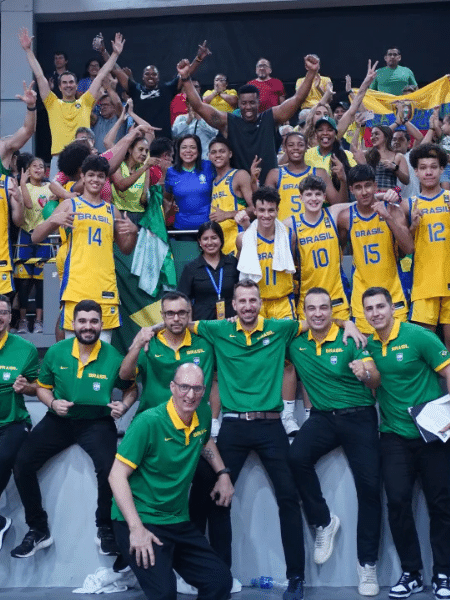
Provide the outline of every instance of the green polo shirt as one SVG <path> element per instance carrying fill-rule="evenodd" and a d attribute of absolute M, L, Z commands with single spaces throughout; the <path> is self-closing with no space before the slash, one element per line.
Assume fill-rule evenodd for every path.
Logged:
<path fill-rule="evenodd" d="M 92 350 L 87 363 L 83 365 L 80 359 L 79 344 L 77 338 L 70 338 L 53 345 L 48 349 L 41 366 L 38 382 L 39 386 L 53 391 L 54 399 L 62 399 L 75 403 L 69 409 L 67 417 L 74 419 L 95 419 L 109 415 L 112 410 L 105 405 L 111 402 L 111 396 L 113 388 L 127 389 L 133 383 L 120 380 L 118 375 L 123 356 L 109 344 L 98 339 Z"/>
<path fill-rule="evenodd" d="M 298 321 L 287 320 L 265 319 L 259 316 L 256 327 L 250 332 L 243 330 L 239 320 L 235 324 L 224 320 L 218 321 L 199 321 L 195 323 L 195 331 L 213 344 L 217 362 L 219 391 L 223 412 L 283 411 L 282 392 L 282 384 L 286 347 L 302 329 Z"/>
<path fill-rule="evenodd" d="M 325 411 L 360 406 L 370 406 L 375 403 L 372 393 L 362 382 L 357 379 L 349 367 L 349 363 L 355 360 L 372 361 L 367 351 L 363 349 L 358 349 L 353 339 L 349 338 L 346 346 L 343 342 L 344 331 L 333 323 L 327 335 L 320 343 L 314 338 L 311 331 L 303 333 L 291 342 L 288 348 L 288 354 L 296 369 L 305 387 L 314 408 Z"/>
<path fill-rule="evenodd" d="M 182 422 L 174 407 L 172 398 L 167 403 L 161 404 L 136 416 L 131 423 L 115 457 L 129 466 L 134 470 L 128 480 L 132 493 L 135 506 L 142 522 L 164 525 L 189 521 L 188 498 L 190 487 L 202 449 L 210 438 L 211 412 L 208 405 L 202 401 L 194 414 L 191 425 L 187 426 Z M 112 519 L 124 520 L 115 500 L 113 500 Z"/>
<path fill-rule="evenodd" d="M 210 393 L 214 369 L 214 354 L 211 344 L 204 339 L 186 330 L 184 338 L 179 348 L 175 351 L 167 343 L 163 330 L 150 341 L 148 351 L 141 350 L 138 357 L 137 368 L 137 373 L 142 382 L 143 388 L 138 413 L 168 401 L 171 395 L 169 385 L 178 366 L 185 363 L 193 363 L 201 367 L 204 373 L 204 383 L 206 388 L 203 400 L 207 403 Z"/>
<path fill-rule="evenodd" d="M 407 438 L 419 438 L 420 434 L 407 410 L 409 407 L 433 400 L 443 395 L 437 373 L 450 363 L 450 353 L 434 333 L 419 326 L 395 320 L 392 330 L 387 341 L 383 343 L 376 332 L 369 337 L 367 348 L 372 356 L 381 375 L 381 384 L 377 391 L 377 398 L 380 407 L 381 419 L 380 432 L 392 432 Z"/>
<path fill-rule="evenodd" d="M 30 416 L 25 406 L 24 397 L 22 393 L 16 393 L 13 389 L 13 385 L 18 376 L 22 375 L 30 382 L 35 381 L 38 375 L 39 368 L 38 353 L 34 345 L 19 336 L 6 332 L 0 342 L 0 427 L 16 422 L 26 421 L 27 423 L 31 424 Z"/>

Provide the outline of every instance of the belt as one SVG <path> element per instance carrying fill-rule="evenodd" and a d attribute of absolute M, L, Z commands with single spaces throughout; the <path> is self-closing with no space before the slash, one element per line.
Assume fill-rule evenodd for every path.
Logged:
<path fill-rule="evenodd" d="M 269 419 L 281 419 L 281 413 L 272 411 L 271 412 L 263 411 L 255 411 L 253 412 L 232 412 L 223 414 L 224 418 L 229 418 L 240 419 L 248 421 L 254 420 Z"/>
<path fill-rule="evenodd" d="M 356 407 L 351 407 L 340 409 L 335 409 L 330 412 L 334 415 L 343 415 L 350 414 L 366 410 L 369 408 L 372 408 L 372 406 L 360 406 Z"/>

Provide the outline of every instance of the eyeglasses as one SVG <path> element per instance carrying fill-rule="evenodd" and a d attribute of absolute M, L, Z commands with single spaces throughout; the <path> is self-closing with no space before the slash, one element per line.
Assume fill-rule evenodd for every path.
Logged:
<path fill-rule="evenodd" d="M 194 395 L 201 395 L 203 394 L 205 390 L 205 386 L 197 385 L 192 386 L 187 384 L 179 384 L 178 382 L 174 381 L 173 382 L 178 388 L 180 392 L 184 395 L 188 394 L 191 390 L 193 391 Z"/>
<path fill-rule="evenodd" d="M 177 316 L 182 319 L 187 317 L 189 313 L 190 312 L 185 310 L 175 311 L 170 311 L 170 310 L 162 313 L 163 315 L 169 319 L 174 319 L 176 315 Z"/>
<path fill-rule="evenodd" d="M 12 311 L 8 310 L 0 310 L 0 316 L 7 316 Z"/>

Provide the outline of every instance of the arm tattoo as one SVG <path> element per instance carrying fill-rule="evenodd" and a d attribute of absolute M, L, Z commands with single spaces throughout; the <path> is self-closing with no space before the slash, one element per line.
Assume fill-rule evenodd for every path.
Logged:
<path fill-rule="evenodd" d="M 204 447 L 202 451 L 202 455 L 208 462 L 212 461 L 215 457 L 215 455 L 213 451 L 209 448 Z"/>

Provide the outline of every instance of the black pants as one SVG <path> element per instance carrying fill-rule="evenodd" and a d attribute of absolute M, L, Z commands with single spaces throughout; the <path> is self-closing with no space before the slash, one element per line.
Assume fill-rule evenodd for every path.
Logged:
<path fill-rule="evenodd" d="M 217 442 L 218 449 L 226 466 L 231 469 L 231 476 L 233 483 L 235 483 L 250 451 L 256 451 L 273 485 L 276 500 L 278 505 L 282 543 L 285 556 L 288 578 L 297 577 L 304 578 L 304 568 L 305 560 L 302 519 L 298 497 L 293 478 L 288 463 L 288 456 L 289 444 L 287 436 L 280 420 L 257 420 L 251 421 L 239 420 L 225 417 L 222 423 Z M 224 556 L 228 555 L 227 564 L 231 566 L 231 546 L 232 536 L 231 529 L 230 508 L 222 508 L 220 515 L 221 521 L 217 526 L 221 526 L 223 548 L 219 555 Z"/>
<path fill-rule="evenodd" d="M 206 539 L 192 522 L 185 522 L 169 525 L 155 525 L 144 523 L 145 527 L 159 538 L 163 545 L 153 545 L 155 557 L 155 565 L 147 569 L 137 566 L 134 553 L 130 555 L 129 529 L 126 523 L 122 521 L 113 521 L 114 532 L 120 550 L 135 574 L 148 600 L 177 600 L 176 579 L 172 569 L 176 570 L 187 583 L 198 588 L 198 600 L 228 600 L 232 584 L 232 577 L 229 569 L 210 547 Z"/>
<path fill-rule="evenodd" d="M 341 415 L 326 411 L 311 410 L 311 415 L 298 432 L 290 448 L 289 457 L 290 463 L 308 521 L 311 525 L 324 526 L 330 522 L 330 512 L 322 493 L 319 480 L 314 466 L 319 459 L 341 445 L 347 457 L 354 478 L 358 501 L 357 545 L 358 559 L 362 565 L 377 561 L 380 533 L 381 515 L 380 452 L 376 410 L 372 406 L 360 411 Z"/>
<path fill-rule="evenodd" d="M 97 527 L 111 525 L 111 505 L 112 495 L 108 480 L 108 476 L 112 466 L 117 447 L 117 431 L 112 417 L 91 420 L 87 419 L 70 419 L 47 413 L 30 433 L 20 449 L 14 467 L 14 477 L 25 511 L 25 518 L 29 527 L 44 532 L 48 524 L 47 514 L 42 507 L 42 499 L 37 474 L 40 468 L 52 457 L 74 444 L 81 446 L 93 461 L 98 483 L 98 505 L 96 513 L 96 521 Z"/>
<path fill-rule="evenodd" d="M 20 422 L 16 422 L 0 427 L 0 496 L 8 484 L 17 454 L 22 444 L 26 438 L 30 427 L 25 421 Z"/>
<path fill-rule="evenodd" d="M 430 516 L 430 541 L 434 560 L 433 571 L 434 575 L 441 573 L 450 577 L 450 446 L 439 441 L 426 443 L 420 438 L 408 439 L 393 433 L 381 433 L 382 470 L 388 503 L 388 512 L 390 528 L 403 571 L 416 571 L 422 569 L 420 547 L 412 510 L 412 496 L 414 483 L 419 475 Z"/>

